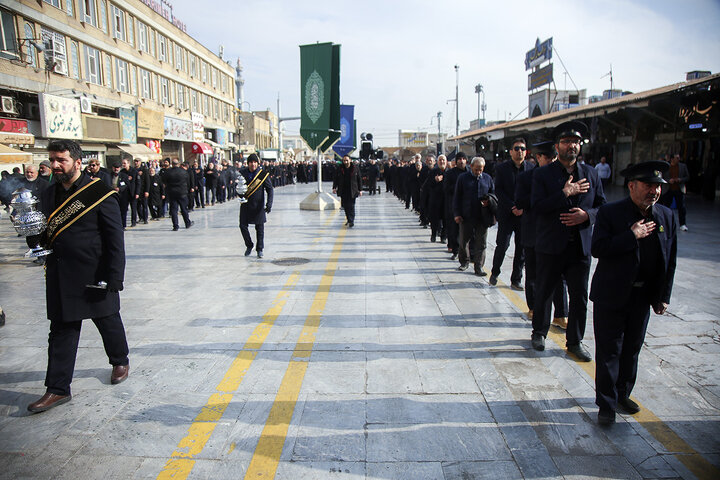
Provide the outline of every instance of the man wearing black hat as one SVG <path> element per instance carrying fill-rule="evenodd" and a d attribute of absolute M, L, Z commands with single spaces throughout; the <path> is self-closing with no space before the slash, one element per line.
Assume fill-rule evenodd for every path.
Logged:
<path fill-rule="evenodd" d="M 494 252 L 492 270 L 489 281 L 490 285 L 496 285 L 501 270 L 501 266 L 510 243 L 511 236 L 515 236 L 515 248 L 511 278 L 511 289 L 520 291 L 524 290 L 521 284 L 524 261 L 524 254 L 522 246 L 521 221 L 523 213 L 523 209 L 517 207 L 514 202 L 516 182 L 519 173 L 529 171 L 535 168 L 533 164 L 525 161 L 526 151 L 526 141 L 522 138 L 517 138 L 513 140 L 510 152 L 511 159 L 497 166 L 494 179 L 496 192 L 498 198 L 496 247 Z"/>
<path fill-rule="evenodd" d="M 443 180 L 443 188 L 445 195 L 445 222 L 447 226 L 447 235 L 448 249 L 452 254 L 451 260 L 457 259 L 459 251 L 459 224 L 454 221 L 455 214 L 453 208 L 454 197 L 459 176 L 467 171 L 467 157 L 465 153 L 460 151 L 455 156 L 455 167 L 448 168 Z"/>
<path fill-rule="evenodd" d="M 342 206 L 345 212 L 346 220 L 346 225 L 350 228 L 354 227 L 356 198 L 362 195 L 362 180 L 358 166 L 353 164 L 349 156 L 346 155 L 342 157 L 342 164 L 337 168 L 333 184 L 333 193 L 335 193 L 340 197 Z"/>
<path fill-rule="evenodd" d="M 270 213 L 272 207 L 274 190 L 267 169 L 259 167 L 259 157 L 253 153 L 247 157 L 247 168 L 240 169 L 240 173 L 244 178 L 248 188 L 244 196 L 247 202 L 241 204 L 239 218 L 239 224 L 246 247 L 245 256 L 249 256 L 253 248 L 253 243 L 249 231 L 249 224 L 254 224 L 256 232 L 256 249 L 258 258 L 263 258 L 264 242 L 264 224 L 266 220 L 266 214 Z M 267 200 L 264 198 L 267 193 Z"/>
<path fill-rule="evenodd" d="M 596 170 L 589 166 L 576 163 L 582 141 L 588 129 L 582 122 L 571 121 L 561 124 L 553 130 L 559 160 L 539 169 L 533 174 L 531 202 L 536 218 L 536 295 L 533 319 L 532 346 L 537 350 L 544 350 L 546 337 L 550 326 L 549 307 L 555 289 L 563 275 L 567 282 L 569 297 L 569 311 L 566 338 L 567 350 L 582 361 L 592 361 L 591 356 L 581 342 L 584 336 L 587 311 L 589 273 L 591 264 L 590 251 L 592 228 L 598 207 L 606 202 L 601 183 Z"/>
<path fill-rule="evenodd" d="M 640 410 L 639 406 L 629 398 L 637 378 L 638 356 L 644 340 L 651 307 L 656 314 L 661 315 L 666 311 L 670 299 L 676 265 L 677 245 L 677 226 L 672 211 L 663 205 L 657 204 L 664 182 L 662 175 L 669 167 L 665 161 L 649 161 L 634 165 L 621 172 L 628 180 L 629 197 L 603 206 L 598 211 L 592 239 L 592 255 L 599 259 L 592 281 L 591 297 L 594 305 L 593 315 L 596 350 L 596 403 L 599 407 L 598 422 L 604 426 L 615 422 L 615 407 L 620 406 L 626 413 L 633 414 Z"/>
<path fill-rule="evenodd" d="M 516 182 L 515 199 L 515 206 L 523 211 L 521 218 L 521 241 L 525 255 L 525 292 L 528 309 L 528 318 L 532 320 L 535 304 L 536 256 L 535 252 L 536 234 L 536 220 L 531 204 L 531 194 L 533 173 L 538 169 L 533 169 L 519 174 Z M 567 320 L 568 302 L 565 281 L 561 279 L 553 295 L 553 302 L 555 313 L 552 323 L 563 329 L 567 329 Z M 556 161 L 557 157 L 553 141 L 544 141 L 533 145 L 539 168 Z"/>

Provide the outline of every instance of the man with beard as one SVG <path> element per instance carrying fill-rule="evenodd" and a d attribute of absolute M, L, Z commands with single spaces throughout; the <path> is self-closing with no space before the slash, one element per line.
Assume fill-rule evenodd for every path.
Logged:
<path fill-rule="evenodd" d="M 587 311 L 589 273 L 591 264 L 590 251 L 592 228 L 598 208 L 606 202 L 602 187 L 596 170 L 590 166 L 577 164 L 577 159 L 582 141 L 587 132 L 587 127 L 580 121 L 570 121 L 559 125 L 552 131 L 559 160 L 537 170 L 533 176 L 531 202 L 537 221 L 536 259 L 537 265 L 535 308 L 533 318 L 532 346 L 537 350 L 544 350 L 546 337 L 550 326 L 549 307 L 555 289 L 562 277 L 566 279 L 569 296 L 569 311 L 566 338 L 567 351 L 582 361 L 592 361 L 591 356 L 581 342 L 584 336 Z"/>
<path fill-rule="evenodd" d="M 92 318 L 101 335 L 105 351 L 113 368 L 109 382 L 116 384 L 126 380 L 129 371 L 128 348 L 124 327 L 120 315 L 119 291 L 123 290 L 125 259 L 124 242 L 117 194 L 98 179 L 92 180 L 81 172 L 81 150 L 78 143 L 68 140 L 50 142 L 48 148 L 55 181 L 41 195 L 41 209 L 48 219 L 43 244 L 52 250 L 46 260 L 46 293 L 47 313 L 50 324 L 47 373 L 45 379 L 46 393 L 38 400 L 28 405 L 27 409 L 33 413 L 42 412 L 72 400 L 70 389 L 83 319 Z"/>
<path fill-rule="evenodd" d="M 436 242 L 437 235 L 441 237 L 441 242 L 445 242 L 445 232 L 446 226 L 443 225 L 444 209 L 444 199 L 443 182 L 445 171 L 447 167 L 447 160 L 445 155 L 439 155 L 437 161 L 437 166 L 431 170 L 422 188 L 423 193 L 426 197 L 426 215 L 431 227 L 431 242 Z"/>
<path fill-rule="evenodd" d="M 50 185 L 47 181 L 39 177 L 38 173 L 38 169 L 35 165 L 27 164 L 25 168 L 24 178 L 22 184 L 26 188 L 30 190 L 35 198 L 40 198 L 40 194 Z"/>
<path fill-rule="evenodd" d="M 187 171 L 180 167 L 178 158 L 172 158 L 172 168 L 165 173 L 163 179 L 166 195 L 169 201 L 169 206 L 173 227 L 173 231 L 179 231 L 178 208 L 179 207 L 183 218 L 186 230 L 191 228 L 194 223 L 190 219 L 187 207 L 188 192 L 191 186 Z"/>
<path fill-rule="evenodd" d="M 98 178 L 104 182 L 108 187 L 112 187 L 112 178 L 110 174 L 100 168 L 100 164 L 99 159 L 93 158 L 89 160 L 87 167 L 86 174 L 91 178 Z"/>
<path fill-rule="evenodd" d="M 149 177 L 147 168 L 140 159 L 134 159 L 134 166 L 137 176 L 137 200 L 138 216 L 139 220 L 146 224 L 148 223 L 148 217 Z"/>
<path fill-rule="evenodd" d="M 375 156 L 371 156 L 369 161 L 369 165 L 367 169 L 367 177 L 368 181 L 369 195 L 375 195 L 377 188 L 377 181 L 380 175 L 379 168 L 376 163 Z"/>
<path fill-rule="evenodd" d="M 204 196 L 205 188 L 205 180 L 203 171 L 201 167 L 198 163 L 195 163 L 193 168 L 195 181 L 194 188 L 194 205 L 197 209 L 197 207 L 205 208 L 205 194 Z"/>
<path fill-rule="evenodd" d="M 496 167 L 494 182 L 498 199 L 496 247 L 494 252 L 492 270 L 489 280 L 490 285 L 496 285 L 503 261 L 510 243 L 510 239 L 514 234 L 515 246 L 511 276 L 511 289 L 520 291 L 524 290 L 521 284 L 524 261 L 524 254 L 522 246 L 521 221 L 523 210 L 517 207 L 514 202 L 516 179 L 521 172 L 526 172 L 534 168 L 533 164 L 525 161 L 526 151 L 526 141 L 522 138 L 517 138 L 513 140 L 510 152 L 511 159 L 502 163 Z"/>
<path fill-rule="evenodd" d="M 127 226 L 127 214 L 134 192 L 135 185 L 126 170 L 122 168 L 123 163 L 116 163 L 112 167 L 111 182 L 111 186 L 118 194 L 121 220 L 124 230 Z"/>
<path fill-rule="evenodd" d="M 596 403 L 599 407 L 598 423 L 606 426 L 615 422 L 615 410 L 618 406 L 627 413 L 636 414 L 641 408 L 629 398 L 637 378 L 638 359 L 647 328 L 651 307 L 657 315 L 665 314 L 670 299 L 676 265 L 677 247 L 677 225 L 671 210 L 657 203 L 664 180 L 662 174 L 670 168 L 666 162 L 648 161 L 631 166 L 621 172 L 628 180 L 629 197 L 600 207 L 592 236 L 592 255 L 599 259 L 592 281 L 591 298 L 595 307 L 593 313 L 596 350 Z"/>
<path fill-rule="evenodd" d="M 149 193 L 149 206 L 151 215 L 153 220 L 159 220 L 161 216 L 163 200 L 165 199 L 165 190 L 160 175 L 155 173 L 155 169 L 151 167 L 149 171 L 149 178 L 150 182 Z"/>
<path fill-rule="evenodd" d="M 129 159 L 126 158 L 122 160 L 121 164 L 127 188 L 120 193 L 120 200 L 121 214 L 124 217 L 123 226 L 126 227 L 126 219 L 128 207 L 129 205 L 131 212 L 131 227 L 135 227 L 137 222 L 138 216 L 137 207 L 139 195 L 141 188 L 136 169 L 131 167 Z"/>
<path fill-rule="evenodd" d="M 241 204 L 239 218 L 239 225 L 246 247 L 245 256 L 252 254 L 253 244 L 249 229 L 249 224 L 254 224 L 256 232 L 256 242 L 255 246 L 258 258 L 263 258 L 264 242 L 264 224 L 266 220 L 266 215 L 271 212 L 273 201 L 274 191 L 268 171 L 264 168 L 259 168 L 259 157 L 253 153 L 247 157 L 247 168 L 241 169 L 240 173 L 244 178 L 247 186 L 247 190 L 244 196 L 248 201 Z M 264 198 L 267 193 L 267 199 Z"/>
<path fill-rule="evenodd" d="M 448 249 L 452 254 L 451 260 L 457 259 L 458 251 L 459 225 L 455 220 L 455 215 L 453 209 L 453 200 L 458 177 L 463 173 L 467 171 L 466 166 L 467 158 L 464 152 L 458 152 L 455 157 L 455 167 L 450 168 L 444 176 L 443 183 L 443 188 L 445 196 L 445 221 L 447 232 Z"/>
<path fill-rule="evenodd" d="M 206 193 L 205 203 L 209 205 L 215 205 L 216 197 L 216 192 L 218 180 L 218 174 L 214 163 L 209 162 L 204 172 Z"/>
<path fill-rule="evenodd" d="M 333 185 L 333 193 L 337 194 L 341 200 L 341 204 L 345 212 L 346 218 L 346 225 L 350 228 L 354 227 L 356 198 L 362 195 L 362 179 L 360 175 L 359 168 L 353 164 L 349 156 L 345 155 L 342 159 L 342 165 L 337 169 Z"/>

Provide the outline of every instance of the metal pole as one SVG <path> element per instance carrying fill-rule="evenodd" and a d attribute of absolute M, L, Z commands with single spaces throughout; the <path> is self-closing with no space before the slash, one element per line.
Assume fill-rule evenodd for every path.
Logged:
<path fill-rule="evenodd" d="M 317 169 L 318 173 L 318 186 L 317 193 L 322 193 L 322 166 L 321 153 L 319 147 L 317 149 L 317 159 L 318 165 Z"/>
<path fill-rule="evenodd" d="M 456 106 L 456 137 L 459 136 L 459 80 L 459 65 L 455 65 L 456 79 L 456 94 L 455 98 Z"/>
<path fill-rule="evenodd" d="M 278 143 L 279 141 L 278 150 L 278 158 L 279 164 L 283 162 L 282 134 L 281 124 L 280 117 L 281 119 L 280 102 L 280 95 L 278 91 L 277 104 L 277 115 L 278 119 L 277 123 L 278 133 Z"/>

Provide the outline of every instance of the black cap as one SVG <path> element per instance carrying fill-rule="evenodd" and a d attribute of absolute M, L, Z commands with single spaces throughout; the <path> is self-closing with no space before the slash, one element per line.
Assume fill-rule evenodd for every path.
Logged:
<path fill-rule="evenodd" d="M 467 159 L 467 157 L 465 153 L 461 151 L 460 151 L 455 155 L 455 159 L 463 158 Z"/>
<path fill-rule="evenodd" d="M 253 153 L 249 155 L 247 159 L 247 162 L 251 162 L 251 161 L 259 163 L 259 157 L 254 153 Z"/>
<path fill-rule="evenodd" d="M 620 172 L 628 181 L 637 180 L 648 183 L 668 183 L 662 178 L 662 174 L 669 169 L 669 163 L 662 161 L 655 160 L 653 161 L 648 161 L 632 165 L 629 166 Z"/>
<path fill-rule="evenodd" d="M 573 119 L 572 121 L 564 122 L 553 129 L 553 138 L 556 142 L 563 138 L 572 137 L 577 137 L 581 139 L 587 138 L 588 128 L 584 123 Z"/>
<path fill-rule="evenodd" d="M 554 146 L 554 142 L 550 140 L 546 140 L 538 143 L 533 144 L 532 146 L 535 150 L 536 154 L 541 154 L 553 158 L 557 155 Z"/>

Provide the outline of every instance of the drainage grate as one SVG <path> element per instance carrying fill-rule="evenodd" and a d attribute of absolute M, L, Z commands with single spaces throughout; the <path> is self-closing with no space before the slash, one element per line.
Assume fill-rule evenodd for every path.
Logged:
<path fill-rule="evenodd" d="M 287 257 L 289 258 L 284 258 L 272 261 L 273 264 L 280 266 L 292 266 L 301 265 L 310 262 L 310 260 L 306 258 L 296 257 Z"/>

